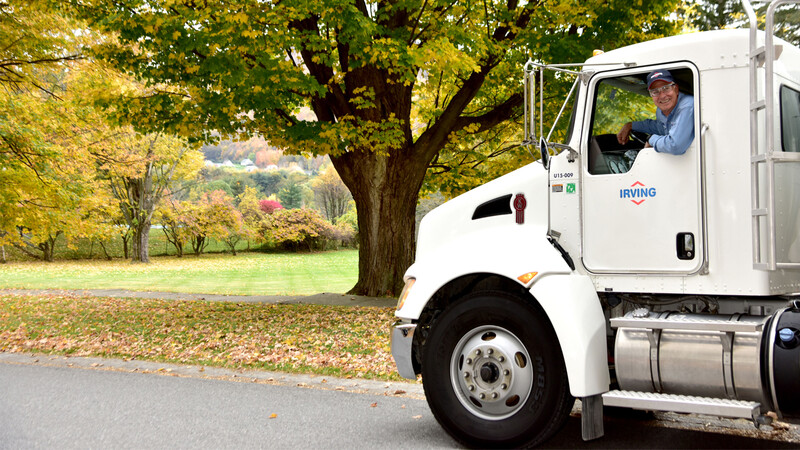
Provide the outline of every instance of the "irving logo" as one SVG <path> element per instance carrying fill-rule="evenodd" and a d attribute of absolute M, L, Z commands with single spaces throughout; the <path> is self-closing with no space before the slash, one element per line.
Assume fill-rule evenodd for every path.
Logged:
<path fill-rule="evenodd" d="M 635 205 L 641 205 L 647 198 L 656 196 L 656 188 L 652 187 L 648 188 L 641 182 L 638 181 L 632 184 L 630 188 L 620 189 L 620 198 L 625 199 L 630 199 Z"/>

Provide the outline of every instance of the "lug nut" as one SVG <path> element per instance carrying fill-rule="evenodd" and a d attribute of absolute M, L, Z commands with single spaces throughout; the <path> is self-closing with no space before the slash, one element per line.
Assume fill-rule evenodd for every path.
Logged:
<path fill-rule="evenodd" d="M 475 355 L 478 356 L 482 354 L 481 350 L 480 349 L 476 349 L 475 351 Z"/>
<path fill-rule="evenodd" d="M 467 379 L 470 377 L 470 373 L 468 372 L 464 372 L 464 378 L 468 378 Z"/>
<path fill-rule="evenodd" d="M 502 363 L 502 362 L 506 361 L 505 360 L 504 356 L 499 356 L 498 359 L 498 361 Z"/>
<path fill-rule="evenodd" d="M 509 387 L 504 383 L 502 384 L 500 385 L 502 386 L 500 386 L 502 390 L 505 390 Z"/>
<path fill-rule="evenodd" d="M 490 355 L 494 353 L 493 349 L 488 349 L 487 352 L 488 355 Z"/>
<path fill-rule="evenodd" d="M 468 390 L 472 392 L 473 391 L 475 390 L 475 386 L 473 385 L 469 385 L 468 388 Z"/>
<path fill-rule="evenodd" d="M 485 394 L 481 393 L 480 395 L 479 393 L 479 397 L 481 400 L 485 399 Z"/>
<path fill-rule="evenodd" d="M 467 358 L 465 362 L 466 362 L 466 364 L 470 365 L 472 364 L 472 360 L 471 358 Z"/>
<path fill-rule="evenodd" d="M 492 399 L 496 399 L 498 396 L 499 395 L 495 392 L 494 391 L 491 395 Z"/>
<path fill-rule="evenodd" d="M 508 376 L 510 373 L 511 372 L 507 369 L 503 371 L 504 376 Z"/>

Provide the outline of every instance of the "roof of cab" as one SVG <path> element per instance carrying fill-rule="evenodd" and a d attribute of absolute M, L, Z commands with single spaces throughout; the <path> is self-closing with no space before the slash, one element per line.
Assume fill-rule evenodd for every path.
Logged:
<path fill-rule="evenodd" d="M 588 69 L 592 69 L 592 64 L 611 64 L 615 69 L 631 63 L 637 66 L 649 66 L 682 61 L 690 61 L 701 70 L 705 70 L 748 66 L 749 40 L 749 30 L 742 29 L 688 33 L 639 43 L 606 52 L 588 59 Z M 782 46 L 781 60 L 790 60 L 793 66 L 800 66 L 800 49 L 776 37 L 774 43 Z M 764 32 L 759 32 L 759 41 L 763 46 Z M 598 66 L 593 69 L 602 70 L 609 66 Z"/>

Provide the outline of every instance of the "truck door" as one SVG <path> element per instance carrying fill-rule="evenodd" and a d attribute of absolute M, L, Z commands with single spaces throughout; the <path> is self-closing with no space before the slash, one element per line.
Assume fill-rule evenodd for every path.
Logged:
<path fill-rule="evenodd" d="M 633 141 L 623 146 L 618 143 L 616 135 L 627 121 L 656 118 L 656 108 L 645 83 L 646 76 L 653 68 L 628 69 L 595 75 L 588 85 L 593 107 L 587 108 L 585 120 L 589 121 L 588 133 L 581 140 L 582 187 L 582 256 L 584 266 L 592 273 L 625 273 L 690 274 L 700 270 L 704 262 L 703 245 L 704 240 L 699 96 L 696 90 L 699 85 L 696 68 L 685 65 L 667 66 L 680 89 L 680 95 L 693 94 L 695 111 L 695 137 L 685 154 L 677 155 L 656 152 L 651 148 L 642 148 L 644 144 Z"/>

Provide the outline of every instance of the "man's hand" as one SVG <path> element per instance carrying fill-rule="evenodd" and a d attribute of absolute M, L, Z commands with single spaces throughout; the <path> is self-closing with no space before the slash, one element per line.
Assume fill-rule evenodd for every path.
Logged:
<path fill-rule="evenodd" d="M 620 145 L 624 145 L 628 142 L 630 134 L 632 130 L 632 122 L 627 122 L 629 123 L 624 124 L 622 128 L 617 135 L 618 142 Z"/>

